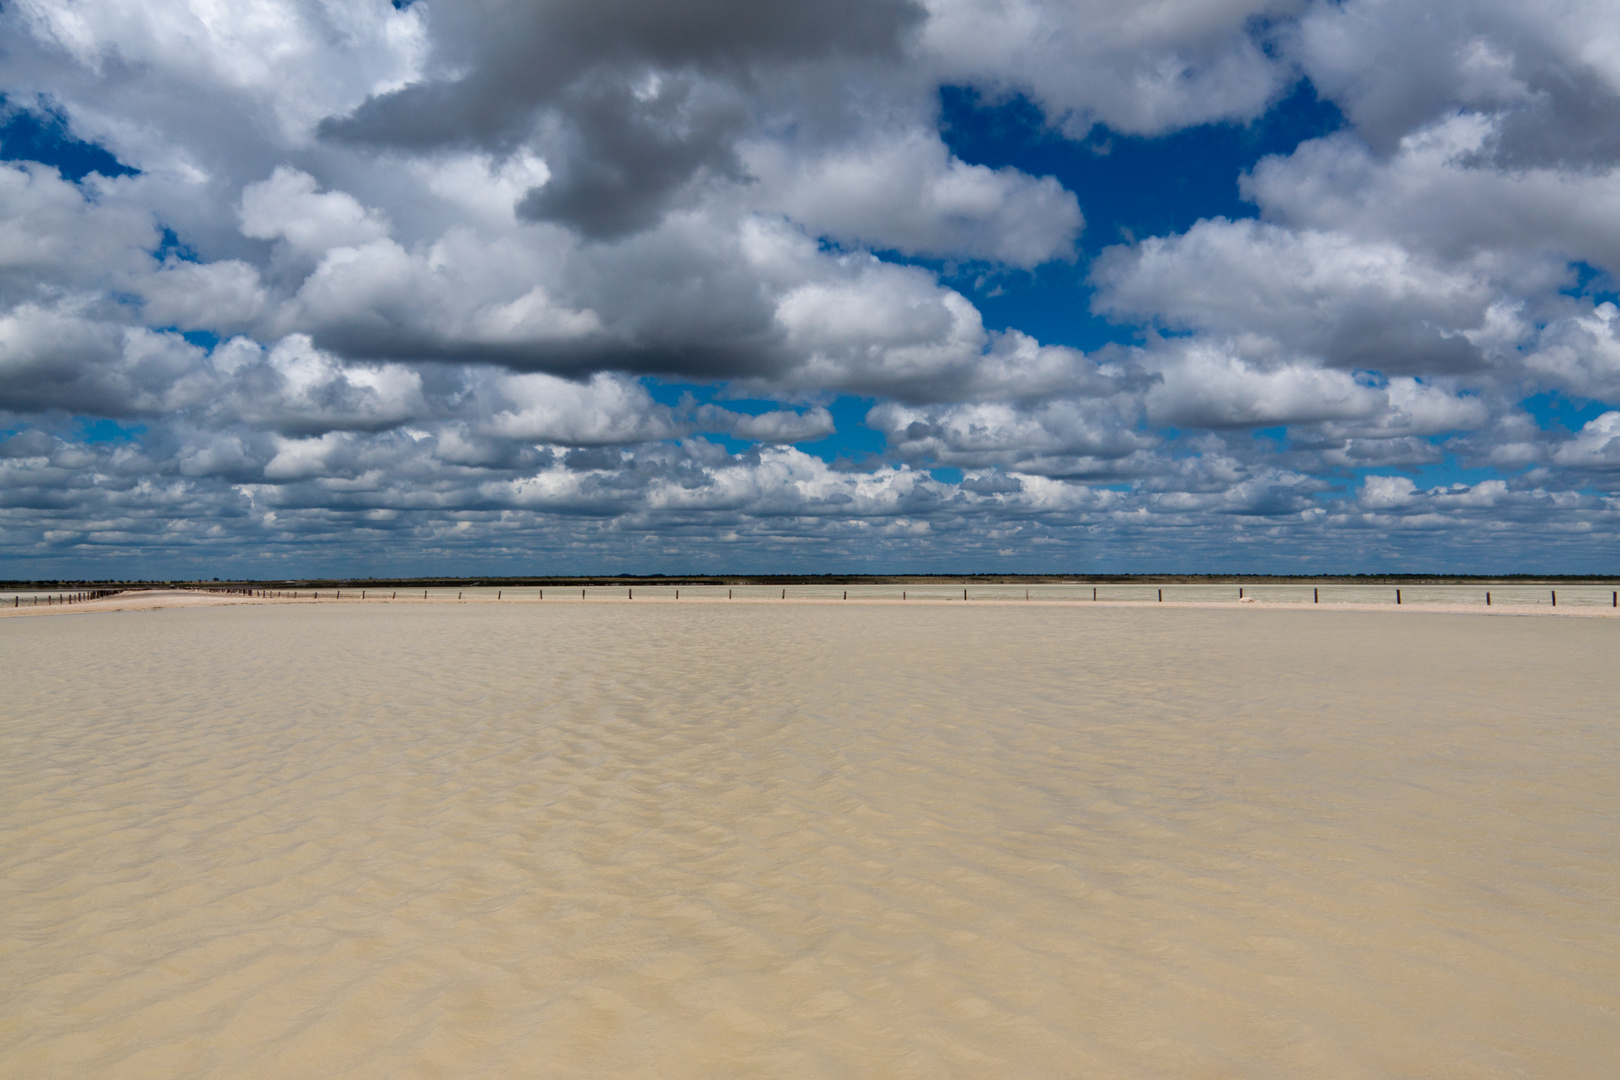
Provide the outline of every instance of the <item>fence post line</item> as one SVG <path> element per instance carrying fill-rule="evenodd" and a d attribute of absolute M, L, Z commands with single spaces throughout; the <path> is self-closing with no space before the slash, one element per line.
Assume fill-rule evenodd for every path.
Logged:
<path fill-rule="evenodd" d="M 1396 591 L 1396 601 L 1397 605 L 1401 605 L 1401 590 L 1397 588 Z"/>
<path fill-rule="evenodd" d="M 1162 588 L 1157 590 L 1157 594 L 1158 602 L 1163 602 Z"/>
<path fill-rule="evenodd" d="M 1314 587 L 1313 588 L 1313 603 L 1319 603 L 1319 589 Z"/>
<path fill-rule="evenodd" d="M 1556 595 L 1556 590 L 1551 590 L 1551 606 L 1556 608 L 1557 604 Z"/>

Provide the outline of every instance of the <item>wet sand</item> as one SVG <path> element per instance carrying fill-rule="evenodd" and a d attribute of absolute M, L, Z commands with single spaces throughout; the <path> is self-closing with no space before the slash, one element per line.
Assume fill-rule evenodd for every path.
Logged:
<path fill-rule="evenodd" d="M 1609 619 L 1507 619 L 1415 612 L 1057 604 L 693 604 L 673 603 L 270 604 L 105 613 L 0 623 L 0 1077 L 1608 1077 L 1620 1055 L 1620 623 Z"/>

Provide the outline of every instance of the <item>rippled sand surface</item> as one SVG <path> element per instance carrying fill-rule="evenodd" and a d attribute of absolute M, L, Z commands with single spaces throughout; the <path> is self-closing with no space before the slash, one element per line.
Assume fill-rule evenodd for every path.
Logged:
<path fill-rule="evenodd" d="M 536 604 L 527 606 L 267 606 L 8 620 L 0 626 L 0 1077 L 62 1077 L 1613 1077 L 1620 1058 L 1620 622 L 1207 609 Z"/>

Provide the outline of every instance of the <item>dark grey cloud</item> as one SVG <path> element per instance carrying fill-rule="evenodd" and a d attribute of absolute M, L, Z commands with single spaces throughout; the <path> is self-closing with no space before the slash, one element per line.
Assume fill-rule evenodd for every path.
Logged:
<path fill-rule="evenodd" d="M 346 142 L 414 149 L 473 145 L 503 152 L 531 139 L 546 147 L 554 176 L 520 203 L 520 213 L 533 219 L 561 221 L 593 239 L 612 239 L 653 225 L 666 201 L 701 174 L 741 175 L 733 145 L 751 119 L 746 93 L 753 83 L 776 67 L 842 56 L 898 58 L 904 35 L 922 21 L 923 9 L 907 0 L 835 0 L 823 4 L 783 0 L 701 0 L 678 4 L 649 4 L 635 0 L 538 0 L 519 4 L 430 5 L 426 10 L 434 44 L 433 66 L 452 75 L 371 98 L 347 117 L 322 122 L 323 135 Z"/>
<path fill-rule="evenodd" d="M 619 79 L 599 78 L 569 88 L 561 105 L 565 118 L 561 137 L 546 140 L 555 149 L 555 171 L 547 184 L 532 191 L 518 204 L 518 214 L 531 219 L 559 221 L 596 240 L 613 239 L 654 225 L 668 196 L 703 172 L 738 178 L 742 170 L 729 144 L 746 123 L 746 107 L 735 95 L 714 90 L 697 79 L 678 77 L 660 78 L 656 86 L 640 92 Z"/>
<path fill-rule="evenodd" d="M 1592 69 L 1575 70 L 1549 63 L 1529 81 L 1533 96 L 1529 102 L 1505 114 L 1500 133 L 1491 148 L 1490 160 L 1508 169 L 1551 165 L 1582 168 L 1599 168 L 1620 162 L 1620 89 Z"/>
<path fill-rule="evenodd" d="M 452 144 L 508 145 L 531 135 L 537 111 L 556 105 L 566 89 L 594 74 L 610 70 L 629 78 L 690 74 L 747 81 L 764 66 L 816 60 L 839 54 L 898 57 L 904 34 L 922 19 L 921 7 L 903 0 L 833 0 L 822 4 L 792 0 L 691 0 L 677 4 L 651 4 L 638 0 L 532 0 L 520 3 L 484 2 L 423 6 L 432 44 L 431 65 L 440 77 L 371 98 L 346 118 L 327 121 L 321 128 L 329 137 L 419 149 Z"/>

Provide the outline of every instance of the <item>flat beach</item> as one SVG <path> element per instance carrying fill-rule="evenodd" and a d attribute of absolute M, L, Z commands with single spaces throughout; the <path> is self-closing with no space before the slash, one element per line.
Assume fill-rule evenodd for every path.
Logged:
<path fill-rule="evenodd" d="M 1620 619 L 1484 617 L 1470 608 L 1208 601 L 1018 602 L 1017 598 L 700 603 L 693 594 L 579 601 L 260 601 L 152 595 L 75 605 L 68 616 L 0 620 L 0 1078 L 431 1077 L 1611 1077 L 1620 1044 Z M 1601 596 L 1557 614 L 1606 615 Z"/>

